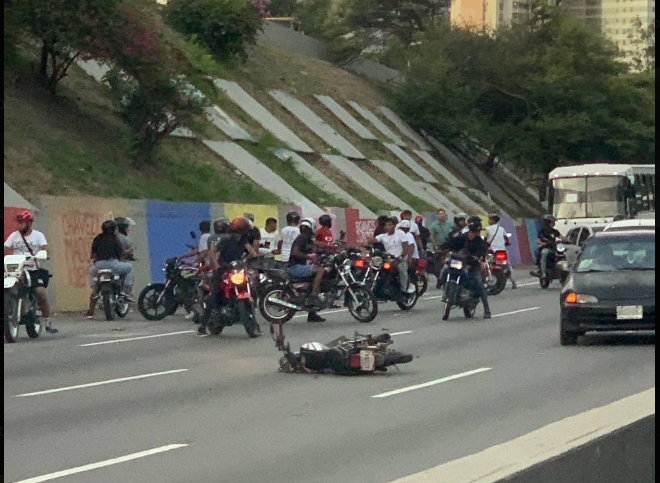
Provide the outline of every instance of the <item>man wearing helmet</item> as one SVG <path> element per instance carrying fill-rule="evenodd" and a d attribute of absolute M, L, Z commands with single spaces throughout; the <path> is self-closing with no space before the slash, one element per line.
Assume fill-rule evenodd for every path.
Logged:
<path fill-rule="evenodd" d="M 444 247 L 454 252 L 462 252 L 466 254 L 470 257 L 467 262 L 468 274 L 465 284 L 471 290 L 481 299 L 484 307 L 484 319 L 488 319 L 492 318 L 488 297 L 483 280 L 480 267 L 480 262 L 487 254 L 486 246 L 480 234 L 482 227 L 481 220 L 477 217 L 471 217 L 468 221 L 468 232 L 448 240 Z M 446 283 L 449 267 L 445 266 L 440 276 L 440 280 L 441 288 Z"/>
<path fill-rule="evenodd" d="M 24 210 L 17 215 L 16 220 L 20 228 L 11 234 L 4 243 L 4 256 L 13 254 L 30 256 L 34 256 L 41 250 L 47 251 L 47 241 L 44 234 L 32 228 L 35 218 L 30 210 Z M 26 265 L 26 269 L 30 271 L 35 285 L 34 291 L 38 304 L 43 316 L 47 332 L 53 334 L 59 331 L 52 326 L 50 318 L 50 307 L 47 297 L 46 288 L 48 287 L 50 276 L 48 270 L 41 268 L 36 260 Z"/>
<path fill-rule="evenodd" d="M 464 213 L 458 213 L 454 218 L 454 226 L 449 235 L 445 243 L 447 243 L 451 239 L 462 235 L 467 224 L 468 215 Z"/>
<path fill-rule="evenodd" d="M 129 236 L 130 228 L 137 224 L 130 218 L 126 217 L 118 217 L 114 220 L 117 225 L 117 237 L 122 245 L 123 253 L 122 261 L 134 261 L 135 245 L 130 241 Z"/>
<path fill-rule="evenodd" d="M 545 215 L 542 221 L 542 226 L 538 234 L 536 242 L 538 247 L 536 253 L 536 263 L 540 270 L 536 272 L 531 272 L 532 275 L 539 277 L 546 271 L 548 258 L 552 252 L 557 239 L 564 241 L 565 243 L 569 243 L 569 240 L 561 235 L 559 231 L 555 229 L 557 219 L 551 215 Z"/>
<path fill-rule="evenodd" d="M 321 286 L 325 273 L 325 268 L 310 264 L 310 262 L 315 250 L 315 231 L 316 225 L 313 219 L 304 219 L 300 224 L 300 234 L 294 242 L 291 248 L 290 256 L 288 266 L 288 274 L 293 277 L 302 279 L 314 277 L 312 289 L 312 297 L 309 303 L 314 306 L 320 305 L 319 295 L 321 290 Z M 308 318 L 308 322 L 313 323 L 326 321 L 315 312 L 310 312 Z"/>
<path fill-rule="evenodd" d="M 92 265 L 89 270 L 90 280 L 90 286 L 92 289 L 89 308 L 87 314 L 88 319 L 93 317 L 96 304 L 95 276 L 98 270 L 110 269 L 114 273 L 123 277 L 123 289 L 130 299 L 132 294 L 133 280 L 133 264 L 123 261 L 125 256 L 121 241 L 118 237 L 118 226 L 115 220 L 106 220 L 101 227 L 102 233 L 96 236 L 92 242 L 91 253 Z"/>

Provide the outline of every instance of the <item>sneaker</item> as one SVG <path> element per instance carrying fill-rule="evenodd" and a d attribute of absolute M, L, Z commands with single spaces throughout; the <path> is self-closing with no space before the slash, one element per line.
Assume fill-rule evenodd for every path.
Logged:
<path fill-rule="evenodd" d="M 531 275 L 534 277 L 539 278 L 541 276 L 541 272 L 539 271 L 531 271 L 530 274 Z"/>
<path fill-rule="evenodd" d="M 485 311 L 483 316 L 484 320 L 487 320 L 492 319 L 492 315 L 490 311 Z"/>
<path fill-rule="evenodd" d="M 315 312 L 311 312 L 308 316 L 307 322 L 310 323 L 321 323 L 326 322 L 326 319 L 322 317 L 317 313 Z"/>
<path fill-rule="evenodd" d="M 517 290 L 518 288 L 517 284 L 514 280 L 512 283 L 512 290 Z"/>
<path fill-rule="evenodd" d="M 60 331 L 52 326 L 52 322 L 49 320 L 48 320 L 44 323 L 46 323 L 46 332 L 52 335 L 56 334 Z"/>
<path fill-rule="evenodd" d="M 121 295 L 129 302 L 131 303 L 135 303 L 136 302 L 132 297 L 132 296 L 126 293 L 122 293 Z"/>
<path fill-rule="evenodd" d="M 206 327 L 207 326 L 203 326 L 201 324 L 198 328 L 197 334 L 200 335 L 208 335 L 208 333 Z"/>

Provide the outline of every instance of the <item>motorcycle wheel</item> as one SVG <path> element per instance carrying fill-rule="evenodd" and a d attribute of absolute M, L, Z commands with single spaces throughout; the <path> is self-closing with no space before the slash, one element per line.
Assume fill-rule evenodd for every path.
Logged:
<path fill-rule="evenodd" d="M 117 304 L 115 308 L 115 311 L 116 315 L 120 318 L 124 318 L 128 315 L 130 308 L 129 302 L 127 300 L 121 299 Z"/>
<path fill-rule="evenodd" d="M 260 336 L 260 329 L 255 317 L 254 310 L 250 301 L 240 301 L 238 306 L 240 321 L 244 325 L 246 332 L 250 338 L 256 338 Z"/>
<path fill-rule="evenodd" d="M 417 293 L 420 298 L 427 292 L 428 288 L 428 276 L 424 274 L 420 274 L 417 278 Z"/>
<path fill-rule="evenodd" d="M 539 280 L 541 288 L 544 289 L 548 289 L 551 283 L 551 279 L 547 276 L 542 276 Z"/>
<path fill-rule="evenodd" d="M 506 273 L 501 268 L 496 270 L 492 271 L 493 281 L 487 287 L 487 292 L 489 296 L 493 296 L 498 295 L 506 288 L 507 280 Z"/>
<path fill-rule="evenodd" d="M 444 308 L 444 312 L 442 320 L 447 321 L 449 318 L 450 313 L 452 308 L 455 303 L 456 298 L 458 295 L 458 291 L 459 287 L 452 283 L 447 282 L 445 296 L 446 299 Z"/>
<path fill-rule="evenodd" d="M 356 307 L 355 300 L 348 294 L 348 308 L 350 313 L 355 319 L 361 323 L 369 323 L 376 319 L 378 315 L 378 303 L 374 294 L 363 287 L 353 288 L 353 292 L 360 305 Z"/>
<path fill-rule="evenodd" d="M 388 367 L 412 362 L 414 358 L 413 354 L 407 354 L 402 352 L 396 351 L 388 351 L 385 355 L 385 359 L 383 367 Z"/>
<path fill-rule="evenodd" d="M 170 313 L 172 307 L 168 308 L 166 304 L 166 296 L 162 297 L 159 304 L 157 301 L 165 289 L 165 284 L 159 283 L 149 285 L 142 290 L 138 299 L 138 309 L 141 315 L 148 321 L 160 321 L 173 313 Z"/>
<path fill-rule="evenodd" d="M 36 314 L 36 309 L 31 321 L 26 324 L 26 332 L 29 338 L 38 338 L 42 333 L 43 329 L 43 325 L 39 318 Z M 32 297 L 31 303 L 33 307 L 37 307 L 36 306 L 37 301 Z"/>
<path fill-rule="evenodd" d="M 19 323 L 17 311 L 17 300 L 12 294 L 5 292 L 4 301 L 4 318 L 3 323 L 4 327 L 5 341 L 8 343 L 16 343 L 19 335 Z"/>
<path fill-rule="evenodd" d="M 106 321 L 113 321 L 115 314 L 113 309 L 113 305 L 111 299 L 111 294 L 107 292 L 103 294 L 103 305 Z"/>
<path fill-rule="evenodd" d="M 280 286 L 275 286 L 264 290 L 263 295 L 260 299 L 259 304 L 259 310 L 264 319 L 271 323 L 285 323 L 291 320 L 295 314 L 294 310 L 287 309 L 268 302 L 270 298 L 278 298 L 286 301 L 286 297 L 284 287 Z"/>
<path fill-rule="evenodd" d="M 419 299 L 417 291 L 410 294 L 406 293 L 402 297 L 397 303 L 398 307 L 403 311 L 411 311 L 416 305 Z"/>

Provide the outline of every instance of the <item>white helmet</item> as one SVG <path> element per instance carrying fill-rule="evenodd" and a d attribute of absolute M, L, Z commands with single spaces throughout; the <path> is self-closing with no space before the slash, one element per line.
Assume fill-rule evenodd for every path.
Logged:
<path fill-rule="evenodd" d="M 309 218 L 305 218 L 300 224 L 300 228 L 305 227 L 307 227 L 313 231 L 316 231 L 316 223 L 313 219 Z"/>

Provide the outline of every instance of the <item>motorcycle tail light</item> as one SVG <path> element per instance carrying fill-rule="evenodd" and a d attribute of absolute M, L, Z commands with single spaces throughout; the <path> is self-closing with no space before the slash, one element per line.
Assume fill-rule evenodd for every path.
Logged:
<path fill-rule="evenodd" d="M 241 285 L 245 284 L 246 280 L 246 276 L 245 271 L 233 271 L 230 276 L 230 280 L 232 284 L 240 286 Z"/>
<path fill-rule="evenodd" d="M 508 260 L 508 257 L 507 252 L 502 250 L 503 251 L 497 251 L 495 255 L 495 257 L 496 261 L 500 262 L 504 262 Z"/>
<path fill-rule="evenodd" d="M 385 262 L 383 266 L 384 269 L 386 270 L 390 270 L 392 268 L 392 264 L 389 262 Z"/>
<path fill-rule="evenodd" d="M 352 369 L 360 369 L 361 367 L 361 359 L 360 354 L 353 354 L 350 356 L 349 363 L 349 367 Z"/>
<path fill-rule="evenodd" d="M 364 268 L 365 266 L 365 260 L 363 259 L 357 259 L 359 260 L 355 260 L 354 265 L 357 268 Z"/>

